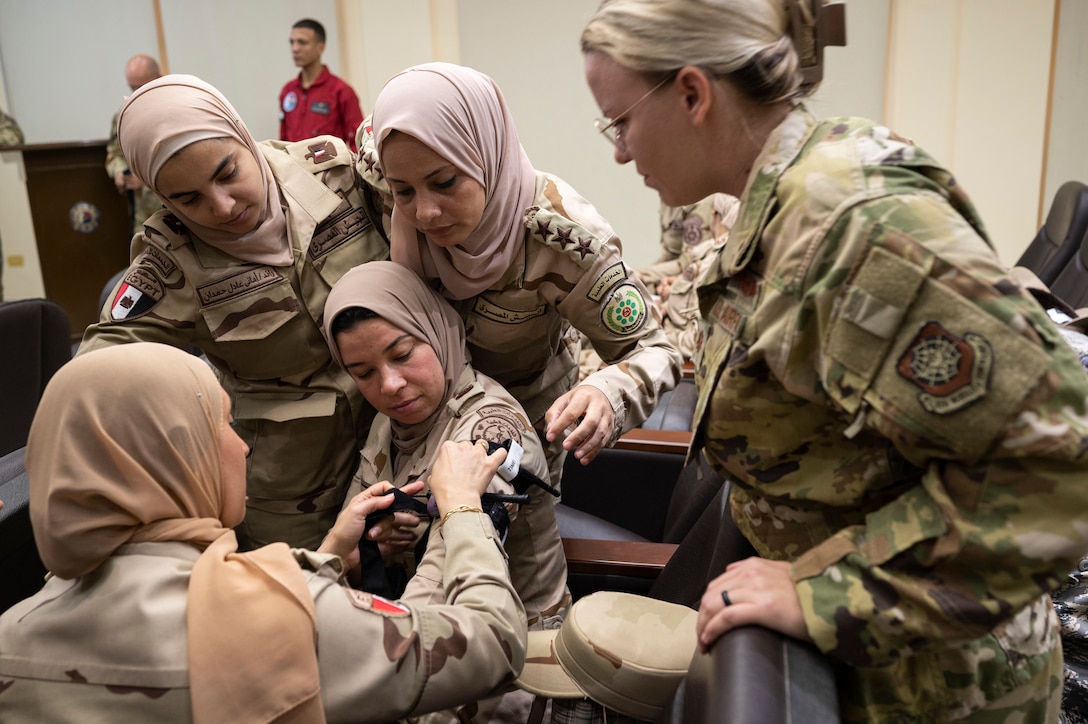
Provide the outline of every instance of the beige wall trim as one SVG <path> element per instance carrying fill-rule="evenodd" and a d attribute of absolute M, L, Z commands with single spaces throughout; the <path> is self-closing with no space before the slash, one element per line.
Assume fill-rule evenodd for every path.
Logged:
<path fill-rule="evenodd" d="M 429 0 L 429 11 L 431 28 L 432 56 L 433 60 L 461 64 L 459 9 L 459 3 L 455 0 Z"/>
<path fill-rule="evenodd" d="M 1051 129 L 1053 114 L 1056 67 L 1058 53 L 1059 31 L 1062 6 L 1062 0 L 1055 0 L 1049 71 L 1047 93 L 1045 119 L 1041 159 L 1041 165 L 1037 217 L 1037 226 L 1041 228 L 1047 208 L 1046 192 Z"/>
<path fill-rule="evenodd" d="M 157 39 L 160 68 L 164 74 L 170 74 L 170 67 L 161 4 L 160 0 L 153 0 L 154 15 Z"/>

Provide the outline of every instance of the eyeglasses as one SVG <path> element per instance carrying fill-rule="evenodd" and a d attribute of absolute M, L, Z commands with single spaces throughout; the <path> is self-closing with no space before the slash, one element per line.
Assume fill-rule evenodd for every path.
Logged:
<path fill-rule="evenodd" d="M 592 123 L 599 133 L 618 149 L 624 148 L 620 130 L 616 125 L 625 118 L 640 104 L 676 77 L 676 73 L 670 73 L 620 114 L 613 118 L 595 118 Z"/>

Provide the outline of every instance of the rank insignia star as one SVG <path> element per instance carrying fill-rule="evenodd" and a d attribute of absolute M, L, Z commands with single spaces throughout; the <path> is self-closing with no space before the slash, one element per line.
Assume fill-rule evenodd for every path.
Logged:
<path fill-rule="evenodd" d="M 542 238 L 542 241 L 547 242 L 552 233 L 550 229 L 551 221 L 544 221 L 536 220 L 537 228 L 535 232 Z"/>
<path fill-rule="evenodd" d="M 576 251 L 580 254 L 583 261 L 587 255 L 594 253 L 592 247 L 592 239 L 586 239 L 578 238 L 577 243 Z"/>

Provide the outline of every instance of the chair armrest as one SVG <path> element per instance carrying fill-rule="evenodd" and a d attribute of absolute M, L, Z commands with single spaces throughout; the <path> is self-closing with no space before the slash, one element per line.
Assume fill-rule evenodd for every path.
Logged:
<path fill-rule="evenodd" d="M 639 428 L 634 428 L 621 436 L 612 447 L 618 450 L 629 450 L 647 452 L 657 452 L 686 455 L 692 439 L 692 431 L 681 431 Z"/>
<path fill-rule="evenodd" d="M 620 575 L 644 578 L 656 578 L 678 547 L 674 544 L 635 541 L 597 540 L 574 538 L 564 538 L 562 542 L 569 572 L 574 573 L 597 575 Z"/>
<path fill-rule="evenodd" d="M 682 688 L 682 706 L 673 708 L 674 716 L 682 709 L 682 721 L 725 722 L 759 722 L 769 724 L 834 724 L 840 721 L 834 673 L 830 660 L 812 645 L 759 626 L 747 626 L 732 630 L 721 637 L 706 656 L 696 653 Z"/>

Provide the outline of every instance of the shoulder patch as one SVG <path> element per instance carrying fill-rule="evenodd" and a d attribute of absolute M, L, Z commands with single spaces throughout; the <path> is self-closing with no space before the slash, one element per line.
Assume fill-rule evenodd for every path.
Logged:
<path fill-rule="evenodd" d="M 307 146 L 308 152 L 304 158 L 311 161 L 315 166 L 319 165 L 325 161 L 336 158 L 338 154 L 335 146 L 328 140 L 312 144 Z"/>
<path fill-rule="evenodd" d="M 983 335 L 967 331 L 962 338 L 952 334 L 938 322 L 930 321 L 923 326 L 900 357 L 896 368 L 900 376 L 916 385 L 921 391 L 918 395 L 919 404 L 927 411 L 934 414 L 948 414 L 965 408 L 986 396 L 994 361 L 994 351 L 989 341 Z"/>
<path fill-rule="evenodd" d="M 178 269 L 177 264 L 165 252 L 154 246 L 149 246 L 142 252 L 141 259 L 141 263 L 154 267 L 157 272 L 159 272 L 164 280 L 168 280 Z"/>
<path fill-rule="evenodd" d="M 642 295 L 633 284 L 621 284 L 611 295 L 601 311 L 601 322 L 610 331 L 618 335 L 626 335 L 636 332 L 645 324 L 647 317 L 646 303 Z"/>
<path fill-rule="evenodd" d="M 528 430 L 528 425 L 520 419 L 516 412 L 507 407 L 500 405 L 489 405 L 480 409 L 477 414 L 481 417 L 473 426 L 470 437 L 474 439 L 485 439 L 499 444 L 509 438 L 521 445 L 523 440 L 523 432 Z"/>
<path fill-rule="evenodd" d="M 594 283 L 586 294 L 587 299 L 595 303 L 599 303 L 604 297 L 606 293 L 621 281 L 627 278 L 627 273 L 623 262 L 619 261 L 605 269 Z"/>
<path fill-rule="evenodd" d="M 323 135 L 310 139 L 285 144 L 284 149 L 293 160 L 312 172 L 352 163 L 352 157 L 349 149 L 343 140 L 331 135 Z"/>
<path fill-rule="evenodd" d="M 364 610 L 371 610 L 384 616 L 397 618 L 409 616 L 411 611 L 407 606 L 380 596 L 348 587 L 347 592 L 352 603 L 355 607 Z"/>
<path fill-rule="evenodd" d="M 125 274 L 111 304 L 110 318 L 115 321 L 135 319 L 148 313 L 163 296 L 164 292 L 162 283 L 155 273 L 145 265 L 137 265 Z"/>

